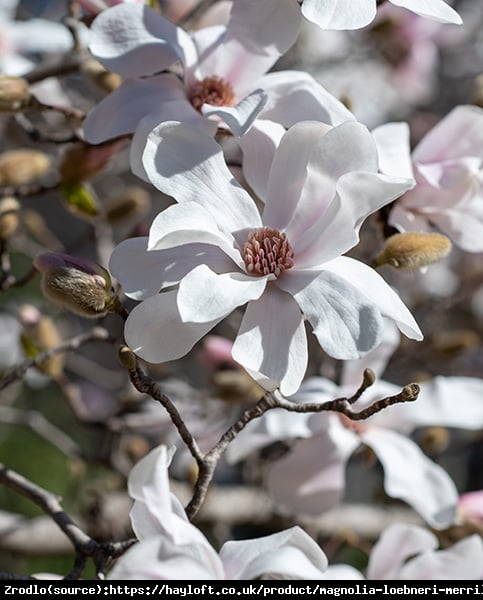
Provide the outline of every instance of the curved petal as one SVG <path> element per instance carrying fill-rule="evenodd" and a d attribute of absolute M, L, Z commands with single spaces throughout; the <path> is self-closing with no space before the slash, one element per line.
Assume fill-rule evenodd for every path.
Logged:
<path fill-rule="evenodd" d="M 458 13 L 445 2 L 442 0 L 391 0 L 392 4 L 405 8 L 421 16 L 443 23 L 462 24 L 462 20 Z"/>
<path fill-rule="evenodd" d="M 256 82 L 267 93 L 268 101 L 260 117 L 277 122 L 288 128 L 300 121 L 317 121 L 335 126 L 349 120 L 355 120 L 354 115 L 334 96 L 329 92 L 309 74 L 301 71 L 286 70 L 269 73 Z"/>
<path fill-rule="evenodd" d="M 232 232 L 245 228 L 261 227 L 261 219 L 255 204 L 249 195 L 233 177 L 226 165 L 221 147 L 208 135 L 200 135 L 200 130 L 195 127 L 178 123 L 165 123 L 154 129 L 149 136 L 143 158 L 143 163 L 153 185 L 163 192 L 174 197 L 179 203 L 191 201 L 197 202 L 207 210 L 222 229 Z"/>
<path fill-rule="evenodd" d="M 272 390 L 279 387 L 283 395 L 291 395 L 297 391 L 305 373 L 308 357 L 307 341 L 303 319 L 297 304 L 288 294 L 269 284 L 264 293 L 258 300 L 250 302 L 248 305 L 232 349 L 232 355 L 235 361 L 242 365 L 258 383 L 266 389 Z"/>
<path fill-rule="evenodd" d="M 403 500 L 413 507 L 426 521 L 432 527 L 436 529 L 443 529 L 455 524 L 458 496 L 458 492 L 453 482 L 443 468 L 429 460 L 414 442 L 396 432 L 375 428 L 371 428 L 361 434 L 362 441 L 373 449 L 384 468 L 384 489 L 389 496 Z"/>
<path fill-rule="evenodd" d="M 157 293 L 162 289 L 178 283 L 187 273 L 200 264 L 210 264 L 216 272 L 230 272 L 233 268 L 233 263 L 223 251 L 216 246 L 204 244 L 190 244 L 165 250 L 147 251 L 147 237 L 126 239 L 118 245 L 111 254 L 109 266 L 110 271 L 121 284 L 124 292 L 127 296 L 136 300 L 142 300 Z"/>
<path fill-rule="evenodd" d="M 327 558 L 317 543 L 300 527 L 296 526 L 284 531 L 252 540 L 225 542 L 220 551 L 220 557 L 225 568 L 226 579 L 235 580 L 251 580 L 259 578 L 265 575 L 270 575 L 272 579 L 319 579 L 328 566 Z"/>
<path fill-rule="evenodd" d="M 323 29 L 349 30 L 361 28 L 372 22 L 376 15 L 376 4 L 375 0 L 360 0 L 356 3 L 351 0 L 304 0 L 302 6 L 302 14 L 309 20 L 313 22 Z"/>
<path fill-rule="evenodd" d="M 318 274 L 314 272 L 289 272 L 278 281 L 280 286 L 294 296 L 304 315 L 311 323 L 314 333 L 322 348 L 332 357 L 343 360 L 358 358 L 375 347 L 381 341 L 383 324 L 379 307 L 365 296 L 355 287 L 335 273 L 324 271 Z"/>
<path fill-rule="evenodd" d="M 135 353 L 146 361 L 154 363 L 161 363 L 179 358 L 187 354 L 198 340 L 209 331 L 218 323 L 220 319 L 207 323 L 184 323 L 180 317 L 176 302 L 177 290 L 164 292 L 148 298 L 132 310 L 125 324 L 125 334 L 126 342 Z"/>
<path fill-rule="evenodd" d="M 341 564 L 333 564 L 335 565 L 330 565 L 322 578 L 324 580 L 366 580 L 362 573 L 355 568 L 349 565 Z"/>
<path fill-rule="evenodd" d="M 410 135 L 409 125 L 403 121 L 397 123 L 389 123 L 379 126 L 372 130 L 372 135 L 376 143 L 379 157 L 379 169 L 383 174 L 401 178 L 413 179 L 413 172 L 411 160 Z"/>
<path fill-rule="evenodd" d="M 463 206 L 461 210 L 448 210 L 443 212 L 428 214 L 427 218 L 451 239 L 457 245 L 462 249 L 468 252 L 474 252 L 478 253 L 483 252 L 483 217 L 472 215 L 470 210 L 465 210 Z"/>
<path fill-rule="evenodd" d="M 267 284 L 267 277 L 254 278 L 240 272 L 236 272 L 219 275 L 215 273 L 206 265 L 200 265 L 187 274 L 180 283 L 177 300 L 179 312 L 183 321 L 202 323 L 224 318 L 236 308 L 252 300 L 257 300 L 263 293 Z"/>
<path fill-rule="evenodd" d="M 179 102 L 186 99 L 183 85 L 175 75 L 165 73 L 148 79 L 129 79 L 125 81 L 114 91 L 98 103 L 88 114 L 83 124 L 83 129 L 86 140 L 90 143 L 97 144 L 109 139 L 134 132 L 140 121 L 147 115 L 153 112 L 157 114 L 160 107 L 166 102 L 173 101 Z M 159 119 L 151 128 L 160 123 Z"/>
<path fill-rule="evenodd" d="M 367 570 L 367 579 L 372 580 L 394 580 L 399 579 L 399 572 L 405 561 L 409 558 L 421 553 L 428 553 L 437 549 L 438 543 L 436 536 L 421 526 L 396 523 L 388 527 L 381 535 L 378 541 L 374 546 L 370 555 Z"/>
<path fill-rule="evenodd" d="M 262 89 L 257 89 L 243 99 L 233 107 L 226 106 L 222 107 L 212 106 L 208 104 L 204 104 L 202 108 L 203 115 L 208 116 L 217 116 L 223 120 L 233 134 L 237 137 L 243 136 L 253 123 L 265 105 L 267 98 L 266 94 Z"/>
<path fill-rule="evenodd" d="M 411 580 L 470 580 L 474 581 L 481 580 L 483 573 L 483 542 L 480 535 L 474 534 L 456 543 L 451 547 L 435 552 L 422 554 L 411 559 L 401 568 L 400 579 Z"/>
<path fill-rule="evenodd" d="M 253 83 L 271 68 L 277 59 L 291 47 L 297 38 L 301 21 L 299 9 L 291 0 L 264 0 L 263 4 L 256 0 L 237 0 L 233 5 L 225 35 L 221 42 L 202 58 L 200 67 L 205 76 L 215 74 L 230 82 L 235 90 L 238 97 L 242 97 L 253 90 Z"/>
<path fill-rule="evenodd" d="M 123 3 L 102 12 L 95 19 L 91 27 L 91 42 L 89 48 L 92 54 L 109 70 L 119 73 L 125 77 L 142 76 L 152 75 L 160 72 L 178 61 L 184 62 L 185 52 L 192 53 L 192 43 L 188 34 L 163 17 L 155 10 L 145 5 L 129 3 Z"/>
<path fill-rule="evenodd" d="M 375 270 L 363 263 L 347 257 L 340 257 L 324 265 L 324 269 L 328 270 L 342 277 L 356 287 L 361 293 L 369 298 L 380 310 L 382 315 L 395 321 L 402 333 L 411 339 L 422 340 L 423 335 L 419 327 L 408 309 L 396 293 Z"/>

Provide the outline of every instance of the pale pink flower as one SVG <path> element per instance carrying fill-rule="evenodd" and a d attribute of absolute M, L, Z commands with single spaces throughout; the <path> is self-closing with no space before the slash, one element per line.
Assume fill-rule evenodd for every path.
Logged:
<path fill-rule="evenodd" d="M 158 126 L 150 136 L 143 160 L 153 185 L 178 201 L 156 217 L 148 238 L 129 239 L 118 246 L 112 254 L 110 267 L 128 295 L 143 302 L 131 312 L 124 329 L 127 342 L 140 357 L 152 362 L 165 362 L 185 355 L 193 345 L 236 308 L 248 304 L 231 354 L 266 390 L 278 388 L 287 396 L 297 391 L 307 366 L 307 343 L 304 320 L 308 320 L 322 348 L 336 358 L 359 358 L 379 344 L 383 330 L 383 315 L 395 321 L 409 338 L 423 338 L 413 317 L 397 295 L 374 270 L 360 262 L 342 255 L 358 243 L 358 231 L 364 219 L 411 187 L 412 181 L 378 174 L 378 154 L 372 136 L 363 125 L 350 120 L 334 128 L 314 121 L 295 124 L 283 137 L 271 165 L 263 215 L 250 195 L 234 180 L 225 163 L 220 146 L 208 136 L 200 136 L 197 128 L 171 123 Z M 161 289 L 179 283 L 178 288 L 158 293 Z"/>
<path fill-rule="evenodd" d="M 416 182 L 416 186 L 396 202 L 390 214 L 389 220 L 390 224 L 402 230 L 429 230 L 434 226 L 447 235 L 457 245 L 467 252 L 483 252 L 483 109 L 475 106 L 458 106 L 449 113 L 419 142 L 412 154 L 412 158 Z"/>

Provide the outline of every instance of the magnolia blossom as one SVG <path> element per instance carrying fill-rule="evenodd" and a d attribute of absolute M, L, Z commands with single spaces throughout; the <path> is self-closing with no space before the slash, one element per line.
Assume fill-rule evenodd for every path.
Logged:
<path fill-rule="evenodd" d="M 117 562 L 108 575 L 108 579 L 164 579 L 168 580 L 237 579 L 324 579 L 324 572 L 327 568 L 327 558 L 315 541 L 298 526 L 275 534 L 251 540 L 225 542 L 218 554 L 199 529 L 189 522 L 179 501 L 169 490 L 168 467 L 173 453 L 164 445 L 153 450 L 134 467 L 129 476 L 128 491 L 134 502 L 130 515 L 132 526 L 139 543 L 126 552 Z"/>
<path fill-rule="evenodd" d="M 248 304 L 231 354 L 267 390 L 279 388 L 284 395 L 296 392 L 307 367 L 307 344 L 304 319 L 308 319 L 322 348 L 335 358 L 358 358 L 381 342 L 384 315 L 395 321 L 406 336 L 421 340 L 422 335 L 412 315 L 396 294 L 375 271 L 357 260 L 340 256 L 358 243 L 358 231 L 364 219 L 411 187 L 412 181 L 378 174 L 377 148 L 367 128 L 352 120 L 334 128 L 314 121 L 295 124 L 283 137 L 271 165 L 263 215 L 250 195 L 234 180 L 225 163 L 221 148 L 211 138 L 197 135 L 199 129 L 175 123 L 162 124 L 150 135 L 144 158 L 153 185 L 178 201 L 156 217 L 148 237 L 123 241 L 112 253 L 110 267 L 128 296 L 144 301 L 131 312 L 124 329 L 127 342 L 140 357 L 151 362 L 169 361 L 185 355 L 193 345 L 236 308 Z M 156 293 L 178 282 L 178 288 Z"/>
<path fill-rule="evenodd" d="M 483 576 L 483 543 L 479 535 L 472 535 L 445 549 L 439 550 L 439 544 L 436 536 L 424 528 L 415 525 L 395 524 L 387 528 L 382 534 L 372 550 L 367 569 L 367 580 L 480 580 Z"/>
<path fill-rule="evenodd" d="M 77 0 L 77 4 L 81 6 L 85 11 L 91 14 L 96 15 L 110 7 L 120 4 L 130 2 L 140 4 L 146 4 L 146 0 Z"/>
<path fill-rule="evenodd" d="M 419 142 L 412 155 L 416 183 L 415 187 L 396 202 L 390 214 L 389 223 L 403 230 L 427 230 L 435 226 L 448 236 L 457 245 L 467 252 L 483 252 L 483 109 L 475 106 L 457 106 L 444 118 Z"/>
<path fill-rule="evenodd" d="M 302 13 L 308 19 L 324 29 L 356 29 L 366 26 L 376 18 L 377 7 L 376 0 L 359 0 L 355 2 L 351 0 L 303 0 L 302 7 Z M 444 23 L 462 24 L 461 16 L 443 0 L 389 0 L 393 5 L 405 8 L 421 16 Z"/>
<path fill-rule="evenodd" d="M 420 393 L 417 401 L 392 406 L 363 421 L 351 421 L 347 417 L 334 413 L 320 413 L 309 416 L 288 414 L 283 411 L 273 411 L 247 426 L 232 443 L 227 452 L 231 462 L 239 460 L 254 450 L 279 440 L 296 439 L 288 454 L 276 462 L 268 471 L 265 484 L 275 500 L 295 511 L 316 515 L 330 509 L 342 500 L 345 488 L 345 469 L 348 460 L 360 445 L 370 446 L 384 468 L 384 488 L 388 496 L 401 499 L 408 503 L 433 527 L 439 529 L 447 527 L 455 522 L 457 515 L 458 492 L 449 475 L 422 452 L 417 444 L 408 437 L 416 428 L 435 425 L 479 431 L 483 425 L 483 380 L 469 377 L 445 377 L 439 376 L 430 381 L 420 383 Z M 310 402 L 322 403 L 338 397 L 349 397 L 358 389 L 363 369 L 369 366 L 377 373 L 382 372 L 395 340 L 391 335 L 375 351 L 359 361 L 348 361 L 344 366 L 341 386 L 321 377 L 309 378 L 292 399 L 301 403 Z M 353 406 L 356 411 L 364 408 L 379 399 L 399 393 L 400 387 L 383 380 L 377 380 Z"/>

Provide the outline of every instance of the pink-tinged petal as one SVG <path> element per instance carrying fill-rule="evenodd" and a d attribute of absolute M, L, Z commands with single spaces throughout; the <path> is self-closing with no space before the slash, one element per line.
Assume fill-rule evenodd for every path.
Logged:
<path fill-rule="evenodd" d="M 451 111 L 434 127 L 426 134 L 416 147 L 413 153 L 413 160 L 417 163 L 432 163 L 453 158 L 458 159 L 465 156 L 480 156 L 483 145 L 483 109 L 476 106 L 461 105 Z"/>
<path fill-rule="evenodd" d="M 126 239 L 118 245 L 111 254 L 109 267 L 111 272 L 121 284 L 124 292 L 127 296 L 136 300 L 142 300 L 157 293 L 162 289 L 178 283 L 187 273 L 200 264 L 209 264 L 218 272 L 230 272 L 233 268 L 233 263 L 223 251 L 216 246 L 204 244 L 191 244 L 170 249 L 149 251 L 147 249 L 148 238 L 144 237 Z"/>
<path fill-rule="evenodd" d="M 187 354 L 197 342 L 217 324 L 220 319 L 207 323 L 184 323 L 179 314 L 176 298 L 177 290 L 162 293 L 148 298 L 134 308 L 127 319 L 125 326 L 125 336 L 127 344 L 136 354 L 148 362 L 159 363 L 175 360 Z"/>
<path fill-rule="evenodd" d="M 232 235 L 218 227 L 211 215 L 199 204 L 195 202 L 187 202 L 185 203 L 172 205 L 157 215 L 152 224 L 149 235 L 148 250 L 160 250 L 182 246 L 188 244 L 200 243 L 207 244 L 217 247 L 224 252 L 237 265 L 244 271 L 245 265 L 239 250 L 235 246 L 235 241 Z"/>
<path fill-rule="evenodd" d="M 348 30 L 361 28 L 372 22 L 376 15 L 376 4 L 375 0 L 359 0 L 355 2 L 352 0 L 304 0 L 302 6 L 302 12 L 305 17 L 323 29 Z"/>
<path fill-rule="evenodd" d="M 305 373 L 308 357 L 307 342 L 303 318 L 295 301 L 287 294 L 270 284 L 260 299 L 249 303 L 232 350 L 233 359 L 240 364 L 266 389 L 272 390 L 279 387 L 283 395 L 291 395 L 297 391 Z"/>
<path fill-rule="evenodd" d="M 445 2 L 442 0 L 391 0 L 392 4 L 405 8 L 421 16 L 443 23 L 462 24 L 462 20 L 458 13 Z"/>
<path fill-rule="evenodd" d="M 83 129 L 86 140 L 90 143 L 97 144 L 109 139 L 134 132 L 142 118 L 153 112 L 157 113 L 165 102 L 174 101 L 178 102 L 186 101 L 184 86 L 176 76 L 172 74 L 165 73 L 148 79 L 129 79 L 123 82 L 120 87 L 106 97 L 89 112 L 83 124 Z M 160 123 L 159 119 L 151 128 Z"/>
<path fill-rule="evenodd" d="M 306 121 L 311 120 L 318 121 L 335 126 L 349 120 L 355 120 L 354 116 L 336 97 L 331 94 L 309 74 L 301 71 L 288 70 L 270 73 L 262 77 L 257 83 L 268 94 L 268 100 L 260 118 L 271 120 L 282 124 L 287 128 L 302 120 Z"/>
<path fill-rule="evenodd" d="M 405 199 L 404 197 L 397 201 L 391 210 L 388 221 L 389 224 L 401 231 L 429 231 L 430 227 L 429 223 L 425 215 L 419 215 L 411 210 L 408 210 L 404 205 Z"/>
<path fill-rule="evenodd" d="M 240 138 L 239 142 L 243 152 L 243 173 L 247 182 L 251 188 L 263 202 L 267 195 L 268 177 L 272 162 L 277 148 L 286 130 L 282 125 L 259 118 L 254 123 L 250 129 Z"/>
<path fill-rule="evenodd" d="M 437 212 L 427 215 L 428 220 L 438 227 L 444 233 L 457 245 L 462 249 L 468 252 L 483 252 L 483 218 L 471 214 L 470 210 L 465 211 L 465 207 L 461 206 L 461 211 L 455 210 L 449 210 L 438 213 Z"/>
<path fill-rule="evenodd" d="M 252 540 L 236 541 L 227 541 L 220 550 L 220 557 L 224 565 L 226 578 L 230 580 L 253 580 L 269 574 L 271 579 L 319 579 L 328 566 L 327 558 L 317 543 L 300 527 L 296 526 L 284 531 Z"/>
<path fill-rule="evenodd" d="M 410 136 L 409 124 L 402 122 L 397 123 L 388 123 L 375 128 L 372 132 L 373 137 L 376 143 L 379 157 L 379 169 L 383 174 L 401 178 L 413 179 L 413 172 L 411 159 Z"/>
<path fill-rule="evenodd" d="M 320 435 L 316 435 L 310 439 L 297 441 L 292 447 L 287 455 L 273 464 L 267 472 L 265 483 L 269 493 L 276 502 L 297 512 L 313 515 L 319 515 L 337 505 L 342 499 L 345 489 L 345 474 L 346 462 L 355 449 L 359 446 L 359 440 L 351 431 L 341 429 L 341 435 L 332 439 L 325 431 Z M 286 477 L 289 472 L 291 477 Z"/>
<path fill-rule="evenodd" d="M 381 535 L 371 552 L 367 569 L 367 579 L 372 580 L 394 580 L 399 579 L 400 570 L 406 560 L 421 553 L 427 554 L 437 549 L 438 543 L 436 536 L 426 529 L 419 526 L 396 523 L 388 527 Z"/>
<path fill-rule="evenodd" d="M 409 560 L 401 569 L 399 578 L 405 580 L 470 580 L 474 581 L 481 580 L 483 576 L 483 542 L 480 535 L 474 534 L 458 542 L 446 549 L 431 553 L 424 553 Z"/>
<path fill-rule="evenodd" d="M 156 11 L 148 6 L 129 3 L 125 3 L 102 12 L 94 21 L 91 27 L 91 36 L 90 51 L 107 69 L 119 73 L 125 77 L 136 77 L 151 75 L 158 73 L 179 61 L 184 62 L 185 53 L 193 53 L 192 42 L 188 34 L 163 17 Z"/>
<path fill-rule="evenodd" d="M 217 116 L 227 125 L 232 133 L 237 137 L 242 137 L 251 126 L 266 103 L 267 97 L 265 92 L 261 89 L 257 89 L 243 99 L 236 105 L 232 107 L 218 107 L 207 104 L 203 104 L 202 111 L 203 115 L 208 116 Z"/>
<path fill-rule="evenodd" d="M 432 527 L 436 529 L 443 529 L 449 527 L 455 523 L 458 498 L 458 492 L 453 482 L 444 469 L 426 457 L 414 442 L 398 433 L 373 427 L 361 433 L 361 440 L 374 450 L 384 469 L 384 489 L 389 496 L 403 500 L 413 507 L 425 520 Z"/>
<path fill-rule="evenodd" d="M 293 295 L 304 315 L 310 321 L 314 333 L 322 348 L 332 357 L 344 360 L 358 358 L 371 350 L 381 341 L 383 324 L 379 307 L 365 296 L 349 282 L 332 272 L 324 271 L 318 274 L 314 272 L 287 272 L 278 285 Z"/>
<path fill-rule="evenodd" d="M 188 322 L 202 323 L 224 318 L 239 306 L 249 301 L 258 299 L 264 291 L 267 284 L 267 277 L 253 278 L 241 272 L 228 273 L 219 275 L 215 273 L 206 265 L 200 265 L 194 269 L 180 282 L 177 300 L 180 314 L 183 321 Z"/>
<path fill-rule="evenodd" d="M 261 227 L 261 219 L 254 201 L 233 177 L 226 165 L 221 147 L 209 135 L 200 135 L 200 130 L 192 126 L 176 123 L 166 123 L 154 129 L 149 136 L 143 158 L 143 163 L 153 185 L 165 193 L 172 196 L 180 203 L 191 201 L 197 202 L 207 210 L 222 229 L 233 232 L 246 228 Z"/>
<path fill-rule="evenodd" d="M 209 580 L 224 579 L 224 574 L 221 562 L 215 551 L 207 545 L 196 544 L 192 543 L 180 546 L 161 536 L 151 536 L 128 550 L 116 563 L 108 575 L 107 580 Z"/>
<path fill-rule="evenodd" d="M 411 405 L 412 411 L 407 410 L 407 419 L 412 423 L 414 428 L 434 425 L 471 430 L 479 430 L 483 428 L 483 379 L 468 377 L 448 377 L 438 376 L 429 381 L 420 383 L 420 393 L 417 402 Z"/>
<path fill-rule="evenodd" d="M 231 83 L 238 97 L 242 97 L 253 90 L 253 83 L 271 68 L 278 58 L 292 46 L 298 36 L 301 18 L 298 6 L 291 0 L 264 0 L 263 4 L 257 0 L 237 0 L 233 5 L 225 36 L 222 42 L 210 53 L 206 53 L 201 60 L 201 68 L 205 76 L 218 75 Z"/>
<path fill-rule="evenodd" d="M 347 257 L 340 257 L 324 265 L 324 269 L 328 270 L 345 279 L 353 285 L 372 302 L 379 307 L 382 315 L 395 321 L 402 333 L 411 339 L 422 340 L 423 335 L 413 316 L 397 294 L 375 270 L 363 263 Z"/>
<path fill-rule="evenodd" d="M 286 230 L 296 253 L 296 265 L 301 268 L 316 268 L 327 261 L 334 259 L 354 247 L 359 242 L 359 231 L 362 224 L 368 216 L 399 197 L 415 184 L 412 180 L 396 179 L 388 176 L 367 172 L 348 172 L 337 181 L 337 194 L 328 208 L 310 228 L 304 232 L 300 231 L 296 237 L 289 233 L 291 226 Z"/>
<path fill-rule="evenodd" d="M 282 138 L 279 146 L 274 156 L 269 176 L 265 208 L 263 217 L 265 225 L 283 230 L 291 220 L 294 214 L 298 214 L 298 202 L 307 177 L 307 166 L 320 138 L 330 130 L 329 126 L 321 123 L 307 122 L 301 122 L 289 129 Z"/>

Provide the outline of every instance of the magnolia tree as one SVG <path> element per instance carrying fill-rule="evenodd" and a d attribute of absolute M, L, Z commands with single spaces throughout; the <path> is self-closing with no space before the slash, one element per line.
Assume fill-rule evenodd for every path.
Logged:
<path fill-rule="evenodd" d="M 0 343 L 2 530 L 0 553 L 46 557 L 43 563 L 6 559 L 1 578 L 138 579 L 483 579 L 481 436 L 483 428 L 483 271 L 483 97 L 477 41 L 483 19 L 483 6 L 461 0 L 363 0 L 103 1 L 65 0 L 32 9 L 29 2 L 9 2 L 0 20 L 0 107 L 3 132 L 0 165 Z"/>

